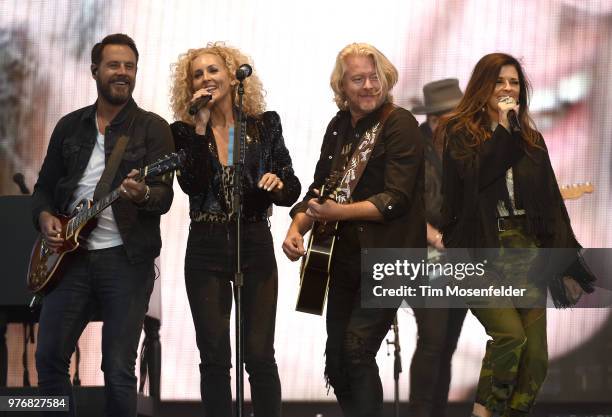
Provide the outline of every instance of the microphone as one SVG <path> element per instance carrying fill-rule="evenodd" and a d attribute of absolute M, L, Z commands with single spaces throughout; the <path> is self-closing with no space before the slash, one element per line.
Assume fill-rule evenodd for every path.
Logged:
<path fill-rule="evenodd" d="M 512 109 L 508 111 L 507 116 L 510 126 L 511 131 L 516 133 L 520 133 L 521 129 L 520 123 L 516 111 Z M 497 100 L 501 103 L 516 105 L 516 101 L 512 97 L 508 96 L 503 96 Z"/>
<path fill-rule="evenodd" d="M 24 179 L 24 175 L 21 173 L 15 173 L 13 176 L 13 181 L 17 184 L 19 188 L 21 193 L 25 195 L 29 195 L 30 191 L 26 185 Z"/>
<path fill-rule="evenodd" d="M 202 96 L 197 99 L 190 105 L 189 110 L 189 114 L 192 116 L 196 115 L 199 110 L 203 107 L 212 99 L 212 95 L 204 95 L 206 96 Z"/>
<path fill-rule="evenodd" d="M 248 64 L 242 64 L 236 71 L 235 75 L 238 81 L 242 81 L 251 75 L 253 71 L 252 67 Z"/>
<path fill-rule="evenodd" d="M 512 110 L 508 111 L 507 117 L 512 131 L 517 133 L 521 133 L 521 128 L 519 120 L 516 111 L 512 109 Z"/>

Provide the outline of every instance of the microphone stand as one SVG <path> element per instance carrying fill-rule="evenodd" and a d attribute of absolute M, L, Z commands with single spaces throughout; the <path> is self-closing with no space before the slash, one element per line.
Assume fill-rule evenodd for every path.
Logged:
<path fill-rule="evenodd" d="M 37 308 L 41 300 L 41 296 L 37 294 L 33 295 L 29 304 L 29 313 L 25 322 L 23 323 L 24 349 L 22 356 L 23 374 L 23 387 L 31 387 L 30 381 L 28 361 L 28 343 L 35 343 L 34 332 L 34 326 L 37 320 L 35 316 Z M 31 192 L 25 183 L 24 175 L 19 172 L 14 174 L 12 178 L 14 183 L 19 187 L 21 194 L 30 196 Z M 8 358 L 6 354 L 5 338 L 6 326 L 0 326 L 0 335 L 3 345 L 1 361 L 3 365 L 7 363 Z M 4 374 L 0 379 L 7 377 Z M 3 371 L 7 369 L 5 365 Z"/>
<path fill-rule="evenodd" d="M 235 256 L 236 265 L 234 279 L 235 314 L 236 376 L 236 417 L 243 417 L 244 393 L 244 368 L 243 345 L 243 328 L 242 305 L 243 273 L 241 267 L 242 217 L 242 185 L 243 181 L 242 174 L 245 137 L 246 133 L 244 116 L 243 111 L 243 101 L 244 89 L 243 80 L 239 80 L 238 93 L 239 98 L 238 103 L 238 112 L 234 139 L 233 153 L 234 175 L 233 202 L 236 213 Z"/>
<path fill-rule="evenodd" d="M 399 376 L 402 371 L 401 358 L 401 350 L 399 336 L 399 328 L 396 314 L 391 327 L 393 331 L 394 335 L 393 341 L 386 340 L 387 345 L 393 345 L 394 349 L 394 417 L 399 417 L 400 415 L 399 383 Z"/>
<path fill-rule="evenodd" d="M 22 195 L 32 195 L 29 189 L 25 183 L 24 176 L 21 172 L 17 172 L 12 176 L 13 181 L 19 188 Z M 35 312 L 37 307 L 39 306 L 42 299 L 42 296 L 38 294 L 34 294 L 31 299 L 28 305 L 32 316 Z M 32 322 L 35 322 L 36 320 L 32 318 Z"/>

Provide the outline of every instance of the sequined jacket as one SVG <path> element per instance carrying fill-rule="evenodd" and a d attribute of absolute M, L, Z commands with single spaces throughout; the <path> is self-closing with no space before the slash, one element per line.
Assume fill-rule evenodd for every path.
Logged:
<path fill-rule="evenodd" d="M 272 203 L 281 206 L 290 206 L 298 199 L 301 189 L 301 185 L 293 170 L 289 152 L 284 143 L 280 118 L 276 112 L 269 111 L 255 117 L 248 116 L 247 121 L 246 149 L 244 158 L 243 215 L 248 222 L 266 219 L 268 210 Z M 218 214 L 227 213 L 228 209 L 222 186 L 223 167 L 219 161 L 214 136 L 209 125 L 204 136 L 196 134 L 194 126 L 179 121 L 172 123 L 171 128 L 177 150 L 184 149 L 188 156 L 177 178 L 182 190 L 189 196 L 191 220 L 201 219 L 201 213 Z M 257 187 L 257 183 L 266 172 L 274 173 L 283 181 L 284 187 L 279 193 L 271 193 Z"/>

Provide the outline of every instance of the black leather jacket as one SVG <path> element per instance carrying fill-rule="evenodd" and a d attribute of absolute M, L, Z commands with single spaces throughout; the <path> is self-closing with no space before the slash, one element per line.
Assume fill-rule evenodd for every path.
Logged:
<path fill-rule="evenodd" d="M 301 185 L 293 170 L 289 153 L 284 143 L 280 118 L 276 112 L 265 112 L 258 117 L 247 117 L 247 141 L 244 161 L 243 206 L 243 216 L 248 221 L 266 220 L 268 209 L 272 203 L 282 206 L 290 206 L 298 199 L 301 189 Z M 227 212 L 222 186 L 222 166 L 219 161 L 214 136 L 209 125 L 204 136 L 196 134 L 194 126 L 178 121 L 171 125 L 176 148 L 186 150 L 187 158 L 177 178 L 182 189 L 189 197 L 191 219 L 196 220 L 201 213 L 217 214 Z M 275 174 L 283 181 L 284 186 L 280 193 L 271 193 L 257 187 L 257 183 L 267 171 Z"/>

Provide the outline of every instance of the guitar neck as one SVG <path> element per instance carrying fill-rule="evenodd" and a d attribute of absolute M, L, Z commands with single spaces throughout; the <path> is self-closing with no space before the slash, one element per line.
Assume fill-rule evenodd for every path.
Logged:
<path fill-rule="evenodd" d="M 120 188 L 116 188 L 116 189 L 89 207 L 80 210 L 72 220 L 68 226 L 68 236 L 70 236 L 77 230 L 99 214 L 117 200 L 120 196 Z"/>
<path fill-rule="evenodd" d="M 110 193 L 95 203 L 87 210 L 88 214 L 88 221 L 96 216 L 116 201 L 120 196 L 120 186 Z"/>
<path fill-rule="evenodd" d="M 568 185 L 564 185 L 560 187 L 560 191 L 561 195 L 564 200 L 578 199 L 582 197 L 586 193 L 594 193 L 594 186 L 590 182 L 586 182 L 582 183 Z"/>
<path fill-rule="evenodd" d="M 319 195 L 317 198 L 318 205 L 319 204 L 324 204 L 325 202 L 326 185 L 322 185 L 320 189 Z"/>
<path fill-rule="evenodd" d="M 92 206 L 82 210 L 75 216 L 75 229 L 85 224 L 98 215 L 112 204 L 120 197 L 121 187 L 117 187 L 111 192 L 99 200 L 95 202 Z M 147 166 L 146 168 L 141 169 L 138 175 L 134 179 L 138 181 L 142 180 L 146 175 Z"/>

